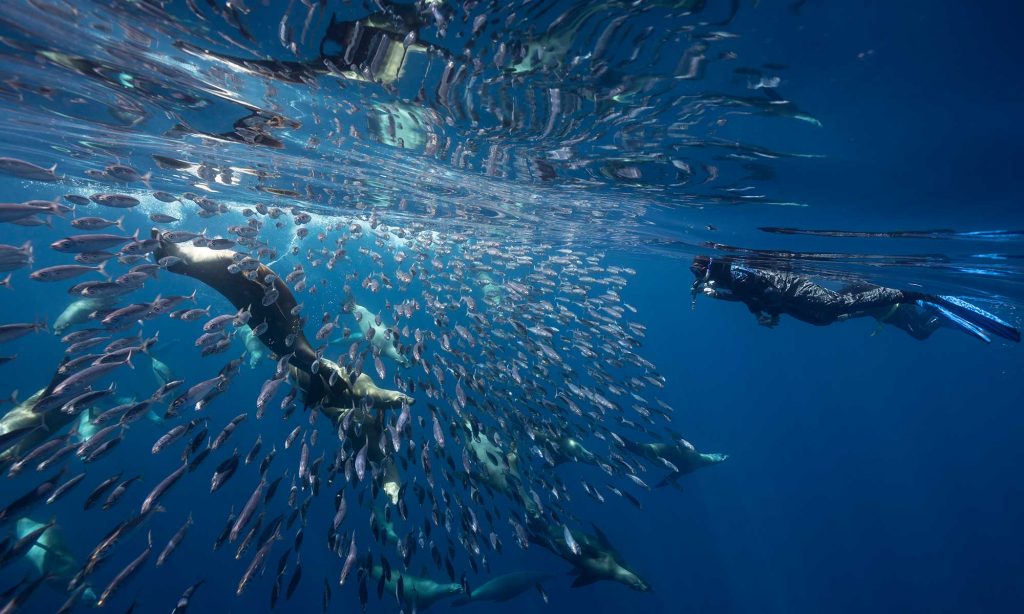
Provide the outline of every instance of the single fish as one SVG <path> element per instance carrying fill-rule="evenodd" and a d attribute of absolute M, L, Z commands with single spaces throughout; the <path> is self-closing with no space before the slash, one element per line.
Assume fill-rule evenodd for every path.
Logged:
<path fill-rule="evenodd" d="M 221 462 L 216 469 L 211 479 L 211 484 L 210 493 L 216 492 L 221 487 L 230 479 L 238 468 L 239 460 L 238 452 L 236 449 L 232 456 Z"/>
<path fill-rule="evenodd" d="M 201 579 L 187 588 L 185 590 L 179 598 L 171 614 L 185 614 L 189 605 L 191 599 L 196 590 L 205 582 L 205 579 Z"/>
<path fill-rule="evenodd" d="M 56 164 L 48 168 L 44 168 L 28 162 L 19 159 L 8 157 L 0 157 L 0 172 L 21 178 L 35 181 L 54 182 L 59 180 L 55 173 L 56 169 Z"/>
<path fill-rule="evenodd" d="M 156 566 L 161 567 L 169 555 L 174 551 L 184 538 L 188 529 L 193 523 L 193 518 L 191 512 L 186 521 L 170 539 L 159 555 L 156 562 Z"/>
<path fill-rule="evenodd" d="M 103 511 L 109 509 L 115 505 L 123 496 L 126 492 L 129 486 L 136 481 L 141 480 L 141 476 L 137 475 L 122 482 L 115 487 L 108 496 L 102 507 Z"/>
<path fill-rule="evenodd" d="M 155 505 L 159 498 L 165 494 L 181 477 L 189 465 L 184 464 L 171 473 L 158 483 L 146 497 L 140 509 L 140 514 L 146 515 Z"/>
<path fill-rule="evenodd" d="M 109 599 L 143 564 L 149 556 L 152 550 L 152 536 L 150 531 L 148 538 L 148 545 L 146 549 L 118 573 L 103 592 L 97 602 L 97 607 L 102 607 Z"/>
<path fill-rule="evenodd" d="M 140 204 L 139 200 L 133 196 L 122 194 L 94 194 L 89 197 L 94 202 L 101 205 L 113 208 L 131 208 Z"/>
<path fill-rule="evenodd" d="M 46 504 L 51 504 L 62 497 L 85 478 L 87 472 L 83 472 L 69 479 L 56 488 L 46 500 Z"/>

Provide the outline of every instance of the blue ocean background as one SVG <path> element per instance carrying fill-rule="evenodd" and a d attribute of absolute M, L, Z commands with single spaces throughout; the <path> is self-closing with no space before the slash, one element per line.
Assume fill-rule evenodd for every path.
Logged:
<path fill-rule="evenodd" d="M 785 318 L 774 330 L 760 326 L 743 305 L 691 298 L 688 258 L 703 250 L 689 243 L 674 257 L 611 245 L 604 262 L 637 270 L 623 296 L 648 328 L 641 354 L 659 367 L 667 382 L 659 397 L 675 408 L 671 425 L 702 451 L 728 453 L 728 461 L 682 478 L 681 488 L 639 492 L 643 510 L 616 496 L 599 505 L 575 486 L 581 477 L 599 483 L 604 474 L 586 464 L 553 469 L 575 494 L 570 506 L 577 516 L 600 527 L 654 591 L 642 594 L 610 581 L 571 589 L 567 563 L 537 546 L 522 551 L 508 538 L 504 553 L 490 561 L 492 573 L 536 568 L 557 574 L 544 585 L 550 603 L 533 590 L 505 604 L 473 604 L 461 611 L 666 612 L 1013 612 L 1024 602 L 1024 481 L 1024 383 L 1024 356 L 1019 345 L 998 341 L 986 345 L 947 328 L 923 342 L 865 319 L 818 328 Z M 727 207 L 653 212 L 654 225 L 704 229 L 708 241 L 774 250 L 947 255 L 950 266 L 856 269 L 874 282 L 919 286 L 970 297 L 1019 327 L 1024 295 L 1020 268 L 996 276 L 955 264 L 968 255 L 997 251 L 1013 265 L 1024 255 L 1020 239 L 999 243 L 947 240 L 841 239 L 757 234 L 758 226 L 879 230 L 915 229 L 1016 230 L 1024 228 L 1019 177 L 1024 93 L 1018 77 L 1024 42 L 1018 34 L 1024 8 L 1013 3 L 867 2 L 743 3 L 731 27 L 747 55 L 787 62 L 786 94 L 821 120 L 821 128 L 789 121 L 737 122 L 730 128 L 769 147 L 820 154 L 822 158 L 781 160 L 770 182 L 772 194 L 808 207 Z M 212 555 L 211 546 L 230 511 L 243 505 L 258 477 L 256 465 L 245 466 L 216 496 L 208 495 L 208 475 L 225 456 L 223 448 L 175 487 L 151 528 L 157 552 L 190 512 L 197 522 L 164 568 L 148 566 L 119 593 L 109 610 L 170 611 L 184 587 L 205 577 L 192 603 L 193 612 L 265 612 L 273 569 L 298 528 L 292 528 L 271 555 L 265 576 L 240 598 L 233 592 L 251 552 L 236 562 L 232 544 Z M 57 515 L 73 552 L 84 557 L 113 522 L 139 503 L 151 484 L 179 466 L 180 446 L 156 456 L 148 449 L 167 427 L 142 420 L 111 456 L 88 468 L 89 478 L 62 502 L 33 512 L 38 521 Z M 320 611 L 324 578 L 332 584 L 331 612 L 357 609 L 356 582 L 337 587 L 340 561 L 323 547 L 337 483 L 313 502 L 301 554 L 303 578 L 292 600 L 278 603 L 279 611 Z M 145 324 L 146 335 L 161 331 L 155 354 L 189 383 L 205 379 L 241 351 L 240 341 L 224 355 L 198 360 L 195 325 L 163 319 Z M 17 388 L 23 398 L 45 385 L 62 350 L 57 337 L 40 333 L 2 348 L 19 358 L 0 367 L 4 395 Z M 22 273 L 0 295 L 0 322 L 56 318 L 68 300 L 61 286 L 34 283 Z M 299 409 L 287 423 L 276 416 L 276 405 L 265 419 L 244 421 L 225 447 L 243 455 L 261 434 L 264 453 L 277 444 L 272 478 L 297 464 L 297 449 L 281 450 L 285 435 L 309 416 Z M 243 372 L 210 408 L 212 436 L 233 416 L 251 409 L 256 392 L 274 368 L 270 361 Z M 114 510 L 80 512 L 89 485 L 121 469 L 145 477 Z M 67 261 L 44 246 L 69 232 L 64 221 L 55 229 L 0 227 L 2 243 L 16 245 L 30 238 L 36 245 L 36 268 Z M 156 386 L 144 356 L 118 382 L 145 395 Z M 6 203 L 39 197 L 39 184 L 3 177 L 0 183 Z M 187 279 L 165 273 L 144 292 L 188 295 L 197 287 Z M 121 567 L 146 546 L 140 531 L 103 566 L 106 575 Z M 43 476 L 29 472 L 0 484 L 0 501 L 11 501 Z M 55 612 L 65 597 L 44 586 L 23 611 Z M 227 301 L 201 286 L 196 305 L 227 313 Z M 337 310 L 340 298 L 326 287 L 306 306 Z M 396 611 L 393 598 L 376 599 L 372 584 L 368 612 Z M 18 581 L 30 568 L 22 562 L 4 571 L 4 587 Z M 350 528 L 368 516 L 348 491 Z M 320 450 L 330 450 L 331 427 L 320 417 Z M 220 221 L 193 220 L 189 229 L 220 228 Z M 131 227 L 149 228 L 141 214 L 128 212 Z M 275 267 L 284 272 L 302 260 L 287 256 Z M 428 576 L 444 577 L 420 552 Z M 351 266 L 369 265 L 352 250 Z M 478 573 L 469 580 L 479 585 L 490 576 Z M 287 497 L 287 477 L 275 502 Z M 432 612 L 454 609 L 443 601 Z"/>

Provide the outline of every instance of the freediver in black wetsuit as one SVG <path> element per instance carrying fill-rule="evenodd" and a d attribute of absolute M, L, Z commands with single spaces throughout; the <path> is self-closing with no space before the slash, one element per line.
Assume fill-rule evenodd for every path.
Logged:
<path fill-rule="evenodd" d="M 731 258 L 713 258 L 697 255 L 690 268 L 696 278 L 692 288 L 694 295 L 699 292 L 717 299 L 743 302 L 764 326 L 776 326 L 782 313 L 815 325 L 827 325 L 842 320 L 859 317 L 873 317 L 881 323 L 896 326 L 917 339 L 925 339 L 940 327 L 947 326 L 957 328 L 987 342 L 990 333 L 1018 343 L 1021 338 L 1019 330 L 995 316 L 956 297 L 931 295 L 925 293 L 856 283 L 837 291 L 826 288 L 794 273 L 751 267 L 734 262 Z"/>

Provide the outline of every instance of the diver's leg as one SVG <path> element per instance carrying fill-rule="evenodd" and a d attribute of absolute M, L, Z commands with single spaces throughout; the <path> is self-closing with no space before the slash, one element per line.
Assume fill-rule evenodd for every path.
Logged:
<path fill-rule="evenodd" d="M 846 291 L 838 292 L 825 288 L 808 280 L 804 280 L 793 292 L 791 301 L 787 305 L 787 312 L 796 317 L 815 324 L 829 324 L 843 318 L 856 317 L 866 315 L 872 310 L 915 300 L 920 295 L 891 288 L 877 287 L 868 290 L 857 292 Z"/>

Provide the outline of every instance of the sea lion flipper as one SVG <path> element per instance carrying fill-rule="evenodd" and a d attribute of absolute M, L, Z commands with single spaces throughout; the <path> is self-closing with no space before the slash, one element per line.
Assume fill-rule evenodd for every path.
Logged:
<path fill-rule="evenodd" d="M 63 358 L 52 376 L 50 381 L 47 386 L 39 397 L 41 399 L 48 397 L 53 391 L 69 374 L 62 374 L 61 370 L 69 360 L 68 356 L 63 357 Z"/>
<path fill-rule="evenodd" d="M 581 572 L 574 581 L 571 585 L 571 587 L 576 588 L 588 585 L 595 582 L 599 579 L 592 575 Z"/>
<path fill-rule="evenodd" d="M 381 388 L 366 374 L 360 374 L 357 378 L 352 388 L 353 394 L 357 397 L 365 397 L 370 398 L 373 402 L 374 406 L 383 407 L 397 407 L 405 403 L 413 404 L 414 400 L 413 398 L 398 391 Z"/>

